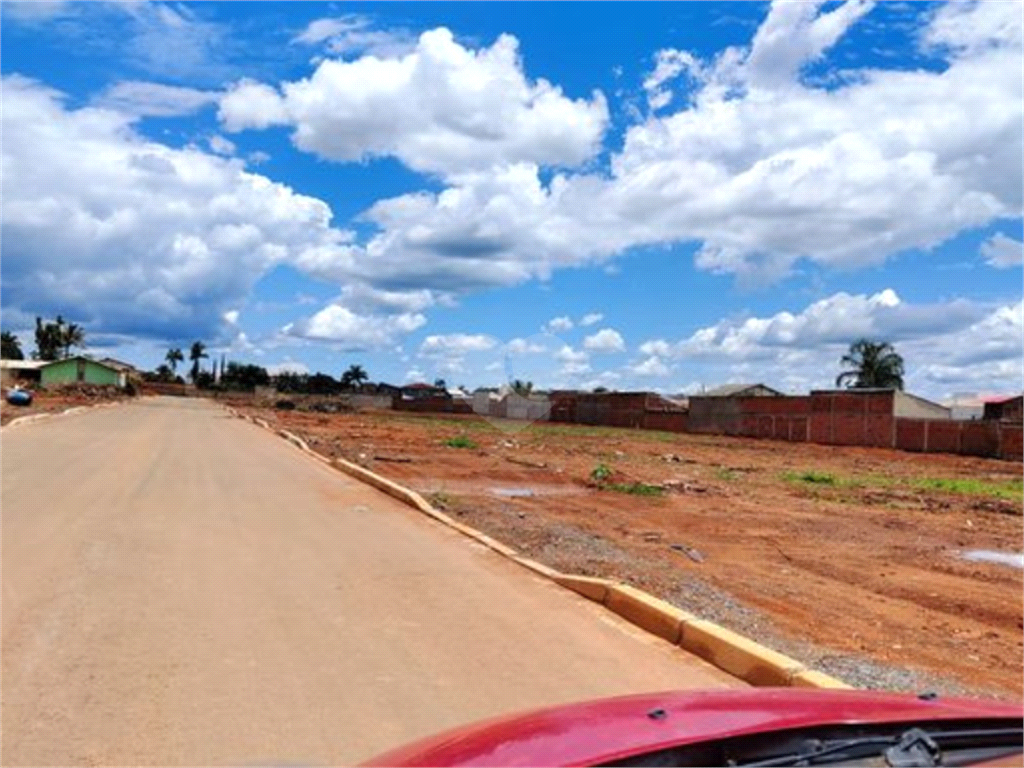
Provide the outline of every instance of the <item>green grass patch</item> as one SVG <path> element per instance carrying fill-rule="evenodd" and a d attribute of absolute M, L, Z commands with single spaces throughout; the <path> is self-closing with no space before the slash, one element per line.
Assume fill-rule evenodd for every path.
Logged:
<path fill-rule="evenodd" d="M 444 445 L 454 448 L 461 448 L 474 449 L 478 447 L 477 444 L 466 435 L 459 435 L 449 439 L 444 442 Z"/>
<path fill-rule="evenodd" d="M 725 468 L 719 468 L 715 473 L 717 478 L 724 481 L 731 481 L 736 480 L 738 476 L 735 471 Z"/>
<path fill-rule="evenodd" d="M 930 490 L 971 495 L 988 496 L 1003 499 L 1021 501 L 1024 494 L 1024 479 L 1017 479 L 1001 482 L 996 482 L 977 479 L 962 479 L 922 478 L 909 481 L 912 486 L 920 490 Z"/>
<path fill-rule="evenodd" d="M 784 479 L 790 482 L 794 482 L 817 485 L 822 485 L 835 486 L 840 484 L 840 480 L 834 474 L 811 471 L 805 471 L 803 472 L 788 472 L 783 475 Z"/>
<path fill-rule="evenodd" d="M 592 480 L 600 483 L 609 479 L 612 474 L 612 469 L 605 464 L 601 463 L 596 466 L 592 471 L 590 475 Z"/>
<path fill-rule="evenodd" d="M 604 488 L 626 494 L 642 496 L 659 496 L 663 494 L 665 489 L 660 486 L 636 482 L 632 483 L 613 483 L 602 486 Z"/>

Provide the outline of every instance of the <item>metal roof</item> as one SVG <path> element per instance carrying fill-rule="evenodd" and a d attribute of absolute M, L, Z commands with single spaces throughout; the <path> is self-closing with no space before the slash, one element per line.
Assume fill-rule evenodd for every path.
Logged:
<path fill-rule="evenodd" d="M 29 370 L 37 369 L 47 364 L 48 361 L 32 360 L 20 360 L 2 359 L 0 362 L 0 369 Z"/>
<path fill-rule="evenodd" d="M 781 394 L 776 390 L 762 383 L 741 383 L 739 384 L 727 384 L 706 391 L 700 394 L 700 396 L 720 397 L 727 397 L 737 395 L 747 390 L 761 387 L 777 394 Z"/>

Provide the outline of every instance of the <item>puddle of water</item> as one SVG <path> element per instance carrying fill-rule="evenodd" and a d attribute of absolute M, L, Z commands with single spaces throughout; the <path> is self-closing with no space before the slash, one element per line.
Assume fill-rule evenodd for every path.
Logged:
<path fill-rule="evenodd" d="M 982 562 L 989 562 L 1024 569 L 1024 554 L 986 550 L 973 550 L 962 553 L 962 558 L 969 561 Z"/>
<path fill-rule="evenodd" d="M 528 488 L 492 488 L 490 492 L 495 495 L 508 498 L 525 497 L 531 497 L 535 495 L 533 490 Z"/>

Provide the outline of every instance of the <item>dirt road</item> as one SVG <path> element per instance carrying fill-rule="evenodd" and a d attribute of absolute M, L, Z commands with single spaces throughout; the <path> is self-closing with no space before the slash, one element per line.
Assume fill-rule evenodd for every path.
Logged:
<path fill-rule="evenodd" d="M 294 765 L 351 763 L 404 741 L 471 720 L 518 709 L 591 697 L 665 688 L 727 686 L 740 683 L 392 500 L 308 458 L 283 441 L 201 400 L 151 399 L 32 425 L 3 434 L 2 510 L 2 764 Z"/>

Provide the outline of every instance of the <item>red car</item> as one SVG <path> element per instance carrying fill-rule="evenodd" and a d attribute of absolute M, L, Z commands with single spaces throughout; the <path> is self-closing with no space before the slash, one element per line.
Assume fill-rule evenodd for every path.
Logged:
<path fill-rule="evenodd" d="M 382 754 L 364 764 L 368 766 L 725 766 L 867 765 L 876 766 L 1007 766 L 1024 764 L 1024 708 L 1019 704 L 919 695 L 842 690 L 832 691 L 792 688 L 674 692 L 628 696 L 551 708 L 498 718 L 452 730 Z"/>

